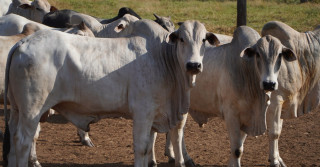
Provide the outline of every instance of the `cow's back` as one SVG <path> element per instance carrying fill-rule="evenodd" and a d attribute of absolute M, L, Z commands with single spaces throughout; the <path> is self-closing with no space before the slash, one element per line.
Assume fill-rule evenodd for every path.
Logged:
<path fill-rule="evenodd" d="M 70 26 L 71 21 L 71 17 L 74 15 L 78 14 L 78 12 L 72 10 L 68 10 L 66 9 L 64 10 L 59 10 L 50 12 L 45 15 L 42 22 L 44 24 L 51 27 L 62 28 L 66 28 Z"/>
<path fill-rule="evenodd" d="M 41 29 L 52 29 L 49 27 L 27 19 L 21 16 L 14 14 L 10 14 L 2 17 L 0 17 L 0 35 L 3 36 L 10 36 L 18 34 L 22 32 L 25 25 L 29 23 L 32 23 L 36 25 Z"/>
<path fill-rule="evenodd" d="M 11 2 L 11 0 L 0 0 L 0 17 L 6 14 L 9 8 L 9 6 Z"/>
<path fill-rule="evenodd" d="M 145 41 L 141 38 L 134 38 L 130 40 L 123 38 L 117 40 L 111 39 L 105 39 L 87 38 L 63 33 L 46 30 L 42 31 L 24 39 L 16 54 L 23 55 L 23 60 L 14 55 L 11 66 L 19 66 L 24 68 L 30 75 L 33 74 L 37 77 L 43 78 L 48 84 L 43 84 L 50 93 L 48 99 L 60 99 L 56 103 L 63 101 L 73 101 L 79 104 L 85 104 L 88 106 L 87 111 L 79 110 L 85 112 L 117 111 L 123 109 L 129 109 L 124 107 L 127 102 L 128 79 L 138 83 L 136 71 L 142 71 L 136 63 L 137 56 L 144 55 L 147 51 L 143 48 L 146 46 Z M 18 71 L 10 70 L 10 76 L 20 72 Z M 45 45 L 48 43 L 55 43 L 58 45 Z M 147 55 L 140 59 L 148 59 Z M 123 49 L 123 47 L 128 47 L 129 44 L 129 49 Z M 140 41 L 141 45 L 138 44 Z"/>

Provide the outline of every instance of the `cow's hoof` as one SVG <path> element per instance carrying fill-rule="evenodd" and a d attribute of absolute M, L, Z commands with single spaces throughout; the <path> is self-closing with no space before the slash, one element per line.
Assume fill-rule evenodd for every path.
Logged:
<path fill-rule="evenodd" d="M 3 160 L 3 167 L 8 167 L 8 161 L 7 160 Z"/>
<path fill-rule="evenodd" d="M 270 164 L 270 167 L 280 167 L 282 166 L 278 163 L 274 164 Z"/>
<path fill-rule="evenodd" d="M 39 161 L 35 160 L 37 161 L 31 162 L 29 160 L 29 167 L 41 167 L 41 163 L 40 165 Z"/>
<path fill-rule="evenodd" d="M 170 158 L 169 156 L 168 161 L 168 163 L 172 164 L 170 163 L 175 163 L 175 159 L 174 158 Z"/>
<path fill-rule="evenodd" d="M 190 159 L 186 161 L 185 164 L 186 167 L 196 167 L 196 165 L 192 159 Z"/>
<path fill-rule="evenodd" d="M 286 165 L 280 157 L 278 161 L 280 161 L 276 163 L 272 162 L 269 160 L 270 162 L 270 167 L 288 167 Z"/>
<path fill-rule="evenodd" d="M 92 139 L 88 139 L 86 140 L 82 140 L 81 143 L 86 146 L 90 147 L 94 147 L 94 145 L 92 141 L 90 140 Z"/>
<path fill-rule="evenodd" d="M 287 167 L 283 160 L 281 159 L 283 158 L 279 158 L 279 162 L 281 166 L 282 167 Z"/>
<path fill-rule="evenodd" d="M 157 167 L 157 163 L 155 161 L 151 161 L 150 163 L 149 161 L 148 167 Z"/>

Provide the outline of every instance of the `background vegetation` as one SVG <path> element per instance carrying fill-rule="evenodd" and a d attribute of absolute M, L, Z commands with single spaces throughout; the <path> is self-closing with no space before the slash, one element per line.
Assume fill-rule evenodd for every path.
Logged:
<path fill-rule="evenodd" d="M 205 23 L 208 30 L 217 33 L 227 34 L 231 35 L 235 29 L 236 23 L 236 0 L 49 0 L 50 3 L 60 9 L 71 9 L 94 16 L 102 18 L 111 18 L 117 15 L 119 7 L 129 7 L 133 9 L 143 18 L 154 19 L 152 14 L 155 13 L 162 16 L 170 16 L 175 23 L 181 21 L 194 19 Z M 247 24 L 259 32 L 265 23 L 269 21 L 278 20 L 284 22 L 297 30 L 302 32 L 311 30 L 320 24 L 320 0 L 313 0 L 306 3 L 300 3 L 300 0 L 247 0 L 247 11 L 248 19 Z"/>

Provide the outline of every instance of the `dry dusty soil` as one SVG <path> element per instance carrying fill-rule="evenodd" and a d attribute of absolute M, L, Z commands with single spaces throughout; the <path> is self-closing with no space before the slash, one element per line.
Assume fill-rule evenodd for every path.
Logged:
<path fill-rule="evenodd" d="M 95 124 L 92 124 L 90 134 L 95 146 L 92 148 L 82 146 L 76 134 L 76 129 L 72 124 L 67 122 L 60 116 L 53 116 L 46 123 L 42 123 L 42 130 L 37 145 L 37 151 L 39 160 L 43 167 L 124 167 L 133 166 L 134 157 L 132 139 L 132 121 L 124 119 L 105 119 Z M 284 121 L 283 130 L 280 140 L 280 153 L 288 167 L 303 166 L 320 166 L 320 112 L 314 112 L 295 119 Z M 225 126 L 221 118 L 214 118 L 208 124 L 201 128 L 189 117 L 187 123 L 185 134 L 187 148 L 190 155 L 198 166 L 207 167 L 215 167 L 227 165 L 230 153 L 229 144 L 229 140 Z M 245 142 L 244 154 L 242 158 L 242 166 L 268 166 L 268 140 L 266 135 L 257 138 L 249 136 Z M 156 154 L 159 167 L 170 167 L 175 165 L 167 163 L 167 159 L 164 155 L 165 134 L 158 134 L 158 138 L 156 144 Z M 3 115 L 0 115 L 0 128 L 3 132 L 4 126 Z M 4 113 L 1 109 L 0 113 Z"/>

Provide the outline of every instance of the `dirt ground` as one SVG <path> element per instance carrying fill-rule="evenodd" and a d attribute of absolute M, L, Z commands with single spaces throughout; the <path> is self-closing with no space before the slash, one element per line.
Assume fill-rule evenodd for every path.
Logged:
<path fill-rule="evenodd" d="M 91 125 L 90 135 L 95 145 L 93 148 L 82 146 L 76 134 L 76 128 L 59 116 L 54 116 L 47 122 L 42 124 L 42 130 L 37 145 L 37 152 L 39 160 L 43 167 L 126 167 L 133 166 L 134 157 L 132 139 L 132 121 L 124 119 L 105 119 L 95 124 Z M 281 155 L 288 167 L 303 166 L 320 166 L 320 112 L 316 112 L 291 120 L 285 120 L 279 145 Z M 213 167 L 226 166 L 230 155 L 229 141 L 225 126 L 221 118 L 213 118 L 204 128 L 200 128 L 189 116 L 187 123 L 185 134 L 186 143 L 189 154 L 198 165 L 202 167 Z M 242 158 L 242 166 L 268 166 L 268 140 L 266 135 L 257 138 L 249 136 L 245 142 L 244 154 Z M 174 164 L 168 164 L 167 159 L 164 155 L 165 134 L 158 134 L 156 145 L 156 154 L 159 167 L 167 167 L 174 166 Z M 0 115 L 0 128 L 3 132 L 4 126 L 3 115 Z"/>

